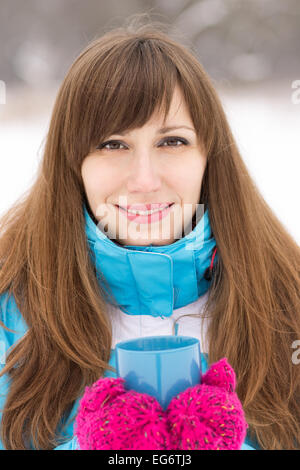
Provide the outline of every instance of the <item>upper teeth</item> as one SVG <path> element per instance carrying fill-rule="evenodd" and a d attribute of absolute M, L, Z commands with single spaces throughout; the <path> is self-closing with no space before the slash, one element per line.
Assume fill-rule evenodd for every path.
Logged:
<path fill-rule="evenodd" d="M 162 207 L 164 208 L 155 209 L 148 211 L 140 211 L 127 209 L 127 212 L 140 215 L 149 215 L 163 210 L 167 207 Z"/>

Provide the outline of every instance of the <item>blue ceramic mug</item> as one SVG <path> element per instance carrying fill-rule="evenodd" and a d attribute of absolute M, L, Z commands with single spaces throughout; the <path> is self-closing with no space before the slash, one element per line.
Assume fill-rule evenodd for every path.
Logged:
<path fill-rule="evenodd" d="M 165 411 L 169 403 L 174 396 L 188 388 L 197 384 L 201 383 L 201 361 L 200 344 L 198 339 L 193 337 L 183 336 L 166 335 L 164 336 L 155 336 L 135 338 L 130 340 L 123 341 L 116 344 L 116 366 L 117 376 L 124 378 L 125 382 L 124 387 L 128 390 L 132 389 L 138 392 L 147 394 L 156 398 Z"/>

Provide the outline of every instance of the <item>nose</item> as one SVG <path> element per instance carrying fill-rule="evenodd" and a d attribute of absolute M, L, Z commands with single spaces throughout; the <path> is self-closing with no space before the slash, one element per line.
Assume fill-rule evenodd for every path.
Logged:
<path fill-rule="evenodd" d="M 161 188 L 161 178 L 154 163 L 149 154 L 146 154 L 132 160 L 131 165 L 130 171 L 127 182 L 127 190 L 130 192 L 144 192 L 142 193 L 155 192 Z"/>

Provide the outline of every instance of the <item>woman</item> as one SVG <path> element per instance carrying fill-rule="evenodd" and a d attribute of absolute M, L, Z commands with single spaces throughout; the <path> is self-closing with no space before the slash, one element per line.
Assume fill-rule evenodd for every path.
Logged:
<path fill-rule="evenodd" d="M 83 391 L 100 377 L 115 377 L 114 347 L 117 342 L 127 338 L 159 334 L 185 334 L 200 338 L 204 369 L 226 355 L 237 376 L 237 394 L 242 404 L 249 427 L 246 442 L 254 449 L 299 449 L 300 383 L 299 368 L 292 360 L 292 343 L 300 338 L 299 279 L 300 254 L 298 246 L 263 199 L 251 178 L 237 148 L 219 99 L 207 75 L 191 51 L 151 24 L 138 27 L 119 28 L 92 42 L 72 64 L 62 84 L 55 103 L 44 153 L 37 179 L 28 194 L 2 217 L 0 246 L 1 340 L 6 360 L 1 373 L 2 414 L 1 429 L 2 446 L 7 449 L 51 449 L 74 448 L 73 425 Z M 146 209 L 170 206 L 158 216 L 143 214 L 133 220 L 127 209 Z M 203 244 L 183 250 L 191 230 L 202 237 Z"/>

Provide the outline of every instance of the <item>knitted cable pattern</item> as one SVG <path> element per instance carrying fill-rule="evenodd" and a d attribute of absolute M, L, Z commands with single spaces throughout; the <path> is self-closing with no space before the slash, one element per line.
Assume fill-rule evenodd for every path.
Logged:
<path fill-rule="evenodd" d="M 206 450 L 210 449 L 219 450 L 239 450 L 244 441 L 248 426 L 245 419 L 242 405 L 235 392 L 236 382 L 235 373 L 225 357 L 211 366 L 202 377 L 201 383 L 189 388 L 172 398 L 165 412 L 154 397 L 144 393 L 139 393 L 133 390 L 125 390 L 124 385 L 125 381 L 121 378 L 101 378 L 90 387 L 86 387 L 84 395 L 80 402 L 74 429 L 81 450 Z"/>

